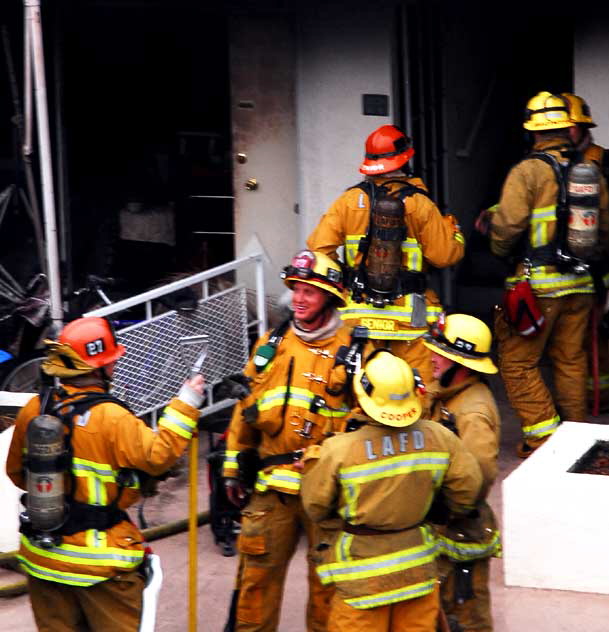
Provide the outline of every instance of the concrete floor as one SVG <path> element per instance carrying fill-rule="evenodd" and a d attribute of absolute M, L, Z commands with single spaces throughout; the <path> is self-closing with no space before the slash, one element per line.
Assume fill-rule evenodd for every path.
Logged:
<path fill-rule="evenodd" d="M 499 558 L 492 561 L 491 574 L 495 632 L 607 632 L 609 628 L 609 595 L 601 595 L 561 591 L 508 587 L 504 586 L 502 562 Z M 237 558 L 224 558 L 213 542 L 208 525 L 199 529 L 198 587 L 199 605 L 198 629 L 207 632 L 222 632 L 226 617 L 236 570 Z M 188 615 L 188 575 L 187 534 L 183 533 L 154 543 L 153 548 L 162 558 L 165 577 L 158 611 L 157 630 L 161 632 L 183 631 L 187 629 Z M 492 491 L 490 501 L 501 521 L 501 480 L 520 464 L 520 460 L 515 455 L 515 448 L 519 435 L 519 426 L 508 404 L 500 381 L 493 377 L 491 384 L 499 403 L 502 414 L 502 435 L 499 478 Z M 279 631 L 284 632 L 299 632 L 304 630 L 304 613 L 306 598 L 304 547 L 300 546 L 291 565 L 285 592 Z M 183 481 L 174 479 L 167 484 L 160 496 L 147 502 L 146 515 L 150 522 L 160 522 L 177 517 L 185 517 L 187 512 Z M 0 632 L 31 632 L 35 630 L 27 596 L 0 601 Z M 543 537 L 543 525 L 531 525 L 531 538 Z M 596 423 L 609 423 L 609 415 L 589 420 Z M 202 509 L 207 505 L 207 492 L 202 490 L 200 503 Z M 206 489 L 206 477 L 202 473 L 200 489 Z M 0 577 L 2 583 L 7 582 L 8 573 Z"/>

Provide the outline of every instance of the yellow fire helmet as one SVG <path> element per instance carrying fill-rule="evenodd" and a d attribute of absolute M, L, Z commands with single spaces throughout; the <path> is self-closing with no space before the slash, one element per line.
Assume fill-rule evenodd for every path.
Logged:
<path fill-rule="evenodd" d="M 570 93 L 563 93 L 560 95 L 567 100 L 569 104 L 570 119 L 572 123 L 577 124 L 584 125 L 589 128 L 596 127 L 591 115 L 591 111 L 586 101 L 580 96 Z"/>
<path fill-rule="evenodd" d="M 294 282 L 301 282 L 312 285 L 332 294 L 339 299 L 341 308 L 346 305 L 343 274 L 339 264 L 323 253 L 304 250 L 296 254 L 292 259 L 291 263 L 282 270 L 281 277 L 288 288 L 292 289 Z"/>
<path fill-rule="evenodd" d="M 380 349 L 370 354 L 363 368 L 358 371 L 354 377 L 353 387 L 360 405 L 368 416 L 385 425 L 395 427 L 406 427 L 416 422 L 421 417 L 422 407 L 416 392 L 415 378 L 412 369 L 405 361 L 386 350 Z"/>
<path fill-rule="evenodd" d="M 572 127 L 574 124 L 571 120 L 569 114 L 569 103 L 566 98 L 561 95 L 556 95 L 546 91 L 542 91 L 528 101 L 525 112 L 525 120 L 523 124 L 524 128 L 530 131 L 540 131 Z"/>
<path fill-rule="evenodd" d="M 484 322 L 472 316 L 465 314 L 451 314 L 434 325 L 430 333 L 424 334 L 424 345 L 434 352 L 473 370 L 489 374 L 497 373 L 498 369 L 493 362 L 490 356 L 492 337 L 490 330 Z"/>

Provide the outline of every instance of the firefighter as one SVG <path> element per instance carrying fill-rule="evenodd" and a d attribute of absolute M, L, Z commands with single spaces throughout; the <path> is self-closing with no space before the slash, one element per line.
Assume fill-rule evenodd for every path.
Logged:
<path fill-rule="evenodd" d="M 68 503 L 67 519 L 44 540 L 24 522 L 18 559 L 27 574 L 30 598 L 38 630 L 45 632 L 62 632 L 79 629 L 108 632 L 138 631 L 141 616 L 144 579 L 138 570 L 144 559 L 143 536 L 124 511 L 139 498 L 139 486 L 144 474 L 157 476 L 169 469 L 185 450 L 196 427 L 203 396 L 203 379 L 200 375 L 186 381 L 177 398 L 172 399 L 160 418 L 158 432 L 153 431 L 107 392 L 116 362 L 125 352 L 125 347 L 117 342 L 110 324 L 104 318 L 86 317 L 71 322 L 64 327 L 57 342 L 46 341 L 46 358 L 41 366 L 45 374 L 59 379 L 60 386 L 31 399 L 18 415 L 7 459 L 7 473 L 18 488 L 27 489 L 24 468 L 34 470 L 33 455 L 37 445 L 31 445 L 29 427 L 37 422 L 41 413 L 59 417 L 65 427 L 66 449 L 70 459 L 65 471 L 66 495 L 58 501 Z M 28 487 L 27 507 L 34 506 L 32 497 L 36 491 Z"/>
<path fill-rule="evenodd" d="M 559 178 L 563 168 L 573 156 L 574 149 L 569 130 L 574 124 L 570 121 L 568 102 L 563 96 L 541 92 L 528 101 L 523 127 L 532 133 L 534 142 L 533 153 L 511 169 L 504 183 L 500 201 L 491 215 L 490 235 L 492 252 L 501 257 L 511 256 L 515 262 L 515 274 L 506 279 L 507 291 L 525 280 L 533 293 L 523 303 L 530 313 L 540 310 L 535 335 L 529 335 L 533 330 L 518 332 L 513 317 L 501 309 L 496 309 L 495 328 L 499 354 L 499 368 L 511 403 L 521 420 L 523 439 L 518 445 L 517 454 L 524 459 L 544 442 L 558 427 L 561 417 L 573 421 L 584 420 L 586 416 L 586 355 L 583 345 L 588 320 L 594 300 L 594 285 L 586 263 L 581 265 L 573 258 L 564 255 L 565 246 L 562 237 L 570 228 L 560 193 L 566 186 L 563 181 L 559 189 Z M 555 402 L 541 376 L 539 362 L 545 350 L 552 364 L 555 392 Z M 600 186 L 600 244 L 606 244 L 607 196 L 603 179 L 597 182 Z M 558 209 L 564 219 L 562 226 L 557 220 Z M 594 221 L 588 228 L 597 228 Z"/>
<path fill-rule="evenodd" d="M 492 632 L 493 628 L 490 603 L 489 576 L 490 557 L 500 555 L 501 544 L 494 513 L 485 499 L 497 475 L 500 431 L 500 416 L 493 395 L 481 375 L 498 373 L 490 356 L 492 335 L 487 325 L 478 319 L 466 314 L 452 314 L 439 326 L 435 327 L 426 335 L 424 344 L 431 350 L 435 381 L 427 389 L 433 398 L 430 418 L 440 422 L 459 436 L 465 446 L 477 460 L 483 475 L 483 488 L 477 503 L 475 515 L 464 518 L 445 516 L 440 521 L 439 530 L 441 593 L 442 606 L 448 617 L 454 617 L 466 632 Z"/>
<path fill-rule="evenodd" d="M 284 282 L 293 292 L 291 302 L 292 318 L 268 333 L 257 342 L 244 372 L 250 379 L 251 393 L 236 405 L 229 428 L 224 472 L 227 494 L 235 504 L 243 505 L 241 531 L 238 543 L 240 562 L 233 603 L 236 607 L 235 629 L 241 632 L 269 632 L 277 630 L 286 571 L 303 529 L 308 540 L 309 594 L 306 627 L 311 632 L 325 631 L 331 589 L 321 586 L 314 570 L 316 531 L 303 510 L 300 494 L 301 475 L 297 462 L 306 447 L 321 443 L 328 435 L 343 429 L 349 409 L 345 368 L 339 361 L 339 352 L 351 346 L 350 329 L 342 323 L 336 308 L 345 304 L 341 269 L 338 264 L 322 253 L 301 251 L 283 271 Z M 246 490 L 253 487 L 253 492 L 247 502 Z"/>
<path fill-rule="evenodd" d="M 594 403 L 595 389 L 599 388 L 599 403 L 601 408 L 605 410 L 609 409 L 609 334 L 606 317 L 600 326 L 593 321 L 600 319 L 602 308 L 598 305 L 596 318 L 592 318 L 589 327 L 588 361 L 589 373 L 587 384 L 588 402 Z M 590 130 L 596 126 L 587 103 L 582 97 L 569 93 L 562 93 L 569 103 L 570 118 L 574 125 L 569 130 L 573 142 L 578 150 L 583 153 L 584 158 L 598 164 L 606 183 L 609 177 L 609 154 L 606 149 L 594 143 Z M 597 269 L 597 287 L 607 287 L 609 283 L 609 271 L 605 261 L 605 265 Z M 601 296 L 599 302 L 604 303 L 605 296 Z M 594 347 L 599 358 L 594 359 Z M 598 378 L 594 377 L 598 369 Z M 599 379 L 596 386 L 595 379 Z M 595 326 L 597 331 L 592 331 Z"/>
<path fill-rule="evenodd" d="M 347 190 L 332 204 L 308 239 L 308 247 L 325 253 L 336 260 L 338 247 L 344 247 L 344 261 L 351 277 L 349 302 L 340 315 L 348 323 L 366 326 L 375 347 L 387 347 L 419 370 L 424 381 L 431 380 L 431 367 L 428 350 L 423 346 L 421 337 L 442 310 L 437 295 L 427 287 L 426 270 L 428 264 L 441 268 L 456 264 L 464 255 L 464 238 L 453 216 L 443 216 L 428 194 L 422 180 L 407 175 L 408 163 L 414 153 L 409 138 L 394 125 L 384 125 L 369 135 L 365 145 L 365 157 L 359 171 L 366 176 L 365 181 Z M 386 292 L 387 300 L 375 300 L 369 289 L 372 267 L 386 271 L 392 266 L 396 273 L 394 277 L 400 291 Z M 387 195 L 393 200 L 402 201 L 403 209 L 398 218 L 390 218 L 393 228 L 387 230 L 387 225 L 375 227 L 374 217 L 375 201 Z M 391 246 L 397 241 L 397 248 Z"/>
<path fill-rule="evenodd" d="M 305 509 L 313 522 L 338 521 L 338 526 L 320 546 L 324 557 L 317 570 L 323 584 L 335 586 L 328 625 L 328 632 L 374 631 L 379 632 L 435 632 L 439 609 L 439 593 L 436 563 L 437 543 L 432 529 L 426 520 L 426 514 L 436 494 L 441 490 L 448 505 L 457 515 L 471 511 L 480 492 L 482 477 L 478 464 L 456 435 L 439 424 L 421 418 L 422 408 L 411 367 L 403 360 L 382 348 L 369 355 L 364 366 L 353 378 L 354 391 L 363 412 L 359 416 L 362 425 L 359 429 L 330 438 L 321 446 L 316 463 L 309 466 L 307 454 L 302 492 Z"/>

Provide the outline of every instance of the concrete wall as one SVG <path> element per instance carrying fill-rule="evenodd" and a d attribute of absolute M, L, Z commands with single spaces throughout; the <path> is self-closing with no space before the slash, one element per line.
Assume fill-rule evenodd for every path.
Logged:
<path fill-rule="evenodd" d="M 602 14 L 595 19 L 579 23 L 576 28 L 574 50 L 574 92 L 585 98 L 591 108 L 593 117 L 598 126 L 593 131 L 593 135 L 596 142 L 605 147 L 609 146 L 609 25 L 609 16 Z"/>
<path fill-rule="evenodd" d="M 393 103 L 391 97 L 391 57 L 393 12 L 391 8 L 367 7 L 340 6 L 335 3 L 330 6 L 325 5 L 310 11 L 304 10 L 298 21 L 299 35 L 297 67 L 297 126 L 300 223 L 300 238 L 302 245 L 325 210 L 344 189 L 363 179 L 358 169 L 363 157 L 364 142 L 369 133 L 381 125 L 393 122 Z M 388 117 L 362 115 L 362 94 L 386 94 L 390 96 L 390 111 Z"/>

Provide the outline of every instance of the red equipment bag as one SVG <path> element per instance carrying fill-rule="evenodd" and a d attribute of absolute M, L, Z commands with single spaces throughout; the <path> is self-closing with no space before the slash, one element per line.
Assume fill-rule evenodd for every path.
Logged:
<path fill-rule="evenodd" d="M 537 303 L 530 284 L 528 280 L 521 280 L 512 287 L 506 290 L 504 296 L 504 306 L 507 319 L 511 326 L 523 337 L 533 337 L 539 334 L 545 326 L 545 319 Z"/>

